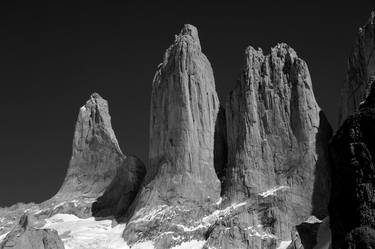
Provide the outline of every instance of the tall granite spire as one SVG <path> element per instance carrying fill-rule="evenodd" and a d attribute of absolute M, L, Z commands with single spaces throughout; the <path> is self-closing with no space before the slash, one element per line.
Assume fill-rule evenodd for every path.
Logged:
<path fill-rule="evenodd" d="M 191 25 L 185 25 L 172 46 L 168 48 L 164 56 L 164 60 L 157 72 L 153 84 L 151 101 L 150 144 L 149 156 L 150 162 L 147 178 L 149 185 L 155 187 L 161 199 L 170 201 L 177 199 L 200 201 L 218 200 L 220 191 L 220 184 L 216 176 L 213 163 L 213 155 L 215 122 L 219 107 L 219 101 L 216 93 L 213 73 L 210 63 L 201 50 L 197 29 Z"/>
<path fill-rule="evenodd" d="M 73 143 L 72 155 L 64 182 L 56 197 L 85 196 L 97 198 L 102 193 L 109 184 L 115 175 L 117 169 L 122 163 L 125 158 L 121 151 L 113 130 L 111 124 L 107 101 L 95 92 L 80 110 L 76 124 Z"/>
<path fill-rule="evenodd" d="M 220 182 L 215 172 L 214 163 L 214 146 L 215 124 L 219 108 L 219 102 L 215 88 L 213 72 L 209 61 L 202 52 L 196 27 L 189 25 L 184 25 L 179 35 L 177 35 L 173 44 L 166 50 L 163 63 L 159 67 L 153 80 L 151 101 L 149 162 L 144 186 L 138 195 L 131 210 L 132 216 L 124 232 L 124 237 L 130 244 L 137 240 L 156 236 L 159 244 L 154 248 L 169 248 L 176 242 L 172 239 L 175 235 L 176 225 L 180 224 L 195 223 L 203 213 L 204 207 L 212 205 L 220 199 Z M 141 218 L 150 213 L 156 213 L 150 220 Z M 181 238 L 188 239 L 191 234 L 185 233 L 179 233 Z M 160 220 L 159 213 L 168 216 L 167 220 Z M 161 221 L 157 234 L 153 227 Z M 169 234 L 162 237 L 158 237 L 162 233 Z"/>
<path fill-rule="evenodd" d="M 270 55 L 263 55 L 263 51 L 248 47 L 245 56 L 246 62 L 240 78 L 235 88 L 231 93 L 227 104 L 228 150 L 229 157 L 227 175 L 226 193 L 233 199 L 245 199 L 251 197 L 274 187 L 283 186 L 291 192 L 288 196 L 290 204 L 298 207 L 298 215 L 307 215 L 313 211 L 318 215 L 323 216 L 327 213 L 329 182 L 329 175 L 327 143 L 331 135 L 331 129 L 324 115 L 315 100 L 310 76 L 306 62 L 299 58 L 294 50 L 285 44 L 279 44 L 272 49 Z"/>

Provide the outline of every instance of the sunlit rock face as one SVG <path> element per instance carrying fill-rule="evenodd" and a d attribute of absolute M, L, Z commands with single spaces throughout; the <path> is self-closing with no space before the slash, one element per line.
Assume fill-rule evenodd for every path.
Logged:
<path fill-rule="evenodd" d="M 271 50 L 271 54 L 265 56 L 262 51 L 249 47 L 245 53 L 245 65 L 237 85 L 230 94 L 226 109 L 228 137 L 228 163 L 226 187 L 225 192 L 231 199 L 240 200 L 252 197 L 276 186 L 286 186 L 289 190 L 286 201 L 297 217 L 305 218 L 312 213 L 323 217 L 327 212 L 329 185 L 329 166 L 327 144 L 332 132 L 330 126 L 315 99 L 311 79 L 306 62 L 299 58 L 294 50 L 285 44 L 279 44 Z"/>
<path fill-rule="evenodd" d="M 194 224 L 206 211 L 205 206 L 212 205 L 220 199 L 220 182 L 216 174 L 214 164 L 214 145 L 215 125 L 219 109 L 219 102 L 215 88 L 214 76 L 210 63 L 207 58 L 202 52 L 197 29 L 191 25 L 184 25 L 179 35 L 175 36 L 175 41 L 165 52 L 163 62 L 159 66 L 153 82 L 151 100 L 150 133 L 149 163 L 144 186 L 138 195 L 132 208 L 132 216 L 124 233 L 125 239 L 133 241 L 148 235 L 157 236 L 153 228 L 156 221 L 142 222 L 135 222 L 142 219 L 142 214 L 153 213 L 161 208 L 169 211 L 168 219 L 163 222 L 158 229 L 159 233 L 175 231 L 176 224 Z M 167 248 L 176 234 L 171 233 L 163 239 L 158 242 L 160 248 Z M 184 233 L 181 238 L 191 235 Z"/>
<path fill-rule="evenodd" d="M 143 191 L 142 196 L 148 195 L 153 200 L 149 204 L 167 202 L 175 202 L 188 200 L 202 202 L 210 202 L 218 200 L 220 192 L 220 184 L 215 173 L 213 157 L 215 122 L 219 107 L 219 103 L 215 88 L 214 76 L 210 63 L 201 50 L 197 29 L 191 25 L 185 25 L 173 44 L 165 51 L 164 59 L 155 76 L 152 88 L 150 127 L 150 149 L 149 153 L 150 163 L 147 170 L 146 185 L 147 192 Z"/>
<path fill-rule="evenodd" d="M 121 151 L 111 125 L 108 105 L 107 101 L 95 92 L 80 110 L 75 128 L 73 143 L 72 155 L 64 182 L 57 195 L 58 198 L 70 198 L 74 196 L 84 197 L 83 196 L 96 198 L 102 194 L 107 186 L 109 185 L 115 175 L 117 168 L 121 166 L 125 157 Z"/>
<path fill-rule="evenodd" d="M 254 247 L 271 248 L 292 242 L 291 232 L 296 226 L 313 214 L 323 219 L 327 214 L 330 184 L 329 172 L 328 145 L 332 130 L 315 99 L 309 72 L 306 62 L 299 58 L 296 52 L 286 44 L 278 44 L 269 55 L 264 55 L 262 49 L 247 48 L 245 52 L 245 64 L 235 88 L 231 91 L 226 106 L 226 119 L 228 146 L 228 161 L 223 192 L 226 202 L 235 203 L 246 201 L 246 209 L 240 210 L 234 215 L 214 225 L 209 236 L 210 245 L 222 248 L 250 248 Z M 218 233 L 221 239 L 217 241 Z"/>
<path fill-rule="evenodd" d="M 339 126 L 343 123 L 348 116 L 359 110 L 361 103 L 369 93 L 371 85 L 375 80 L 375 12 L 372 12 L 371 15 L 366 24 L 359 28 L 355 43 L 347 62 L 347 78 L 346 83 L 342 91 L 342 101 L 339 116 Z"/>

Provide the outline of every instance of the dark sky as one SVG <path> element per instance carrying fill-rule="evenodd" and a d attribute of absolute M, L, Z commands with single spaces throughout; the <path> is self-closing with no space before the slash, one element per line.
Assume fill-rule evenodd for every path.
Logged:
<path fill-rule="evenodd" d="M 373 1 L 349 1 L 351 4 L 310 1 L 292 1 L 252 1 L 218 3 L 207 1 L 200 3 L 191 1 L 163 3 L 143 3 L 137 0 L 136 4 L 106 5 L 104 0 L 99 4 L 49 5 L 43 4 L 0 6 L 0 83 L 1 87 L 0 110 L 2 118 L 0 124 L 0 206 L 9 205 L 17 202 L 42 201 L 52 196 L 58 189 L 63 180 L 70 156 L 74 127 L 79 109 L 93 92 L 98 92 L 109 101 L 113 127 L 124 153 L 137 155 L 147 162 L 149 109 L 151 84 L 157 65 L 161 62 L 164 51 L 172 42 L 184 23 L 190 23 L 198 27 L 202 49 L 211 62 L 215 76 L 217 90 L 222 103 L 235 83 L 241 67 L 244 49 L 249 45 L 260 47 L 268 53 L 271 47 L 282 41 L 287 43 L 295 49 L 300 57 L 307 61 L 312 77 L 316 99 L 335 128 L 337 121 L 340 89 L 345 79 L 346 61 L 359 26 L 365 23 L 375 5 Z"/>

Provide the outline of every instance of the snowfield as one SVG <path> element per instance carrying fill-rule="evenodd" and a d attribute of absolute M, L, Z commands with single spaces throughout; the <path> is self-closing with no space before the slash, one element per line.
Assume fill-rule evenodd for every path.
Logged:
<path fill-rule="evenodd" d="M 102 220 L 98 221 L 93 218 L 81 219 L 74 215 L 66 214 L 57 214 L 45 220 L 47 223 L 42 227 L 56 230 L 63 241 L 66 249 L 119 249 L 121 248 L 128 249 L 128 246 L 121 236 L 126 224 L 122 224 L 112 227 L 112 220 Z"/>
<path fill-rule="evenodd" d="M 127 224 L 120 224 L 112 226 L 112 220 L 95 220 L 93 217 L 85 219 L 78 218 L 77 216 L 69 214 L 57 214 L 45 220 L 46 224 L 42 228 L 55 229 L 63 241 L 66 249 L 154 249 L 153 242 L 149 241 L 139 243 L 129 247 L 122 237 L 122 234 Z M 191 240 L 193 241 L 185 242 L 180 245 L 173 247 L 173 249 L 200 249 L 203 247 L 204 241 Z"/>

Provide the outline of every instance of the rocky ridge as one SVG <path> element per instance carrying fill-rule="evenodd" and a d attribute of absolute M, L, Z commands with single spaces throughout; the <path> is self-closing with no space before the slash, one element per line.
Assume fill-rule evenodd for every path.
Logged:
<path fill-rule="evenodd" d="M 362 29 L 348 67 L 351 74 L 346 102 L 347 106 L 342 109 L 343 117 L 358 108 L 357 113 L 347 119 L 332 140 L 329 151 L 328 142 L 333 132 L 315 99 L 311 79 L 307 65 L 290 46 L 282 43 L 272 48 L 269 55 L 248 46 L 245 52 L 245 62 L 238 81 L 228 99 L 225 107 L 221 106 L 216 93 L 213 71 L 207 58 L 202 52 L 197 29 L 191 25 L 185 25 L 167 50 L 153 80 L 151 101 L 149 162 L 145 165 L 135 156 L 126 157 L 121 151 L 111 126 L 107 100 L 94 93 L 80 110 L 74 135 L 72 156 L 64 183 L 55 197 L 41 204 L 21 204 L 10 208 L 0 209 L 0 242 L 20 245 L 37 243 L 37 248 L 61 248 L 62 243 L 69 248 L 98 248 L 209 249 L 253 248 L 266 249 L 329 249 L 332 229 L 332 248 L 372 247 L 375 243 L 373 217 L 373 136 L 371 130 L 375 107 L 375 86 L 371 85 L 373 68 L 371 47 L 374 13 L 369 21 Z M 23 217 L 19 226 L 10 229 L 19 217 Z M 365 100 L 358 105 L 356 101 L 366 95 Z M 330 197 L 329 216 L 327 208 Z M 352 202 L 345 202 L 349 196 Z"/>

